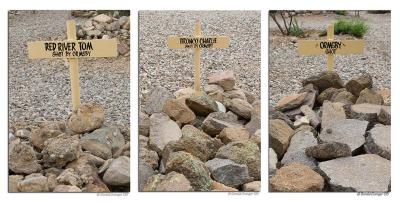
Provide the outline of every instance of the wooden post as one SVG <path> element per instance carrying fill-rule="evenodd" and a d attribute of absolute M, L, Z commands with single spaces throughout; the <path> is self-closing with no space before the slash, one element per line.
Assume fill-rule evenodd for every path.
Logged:
<path fill-rule="evenodd" d="M 69 58 L 70 70 L 70 76 L 72 103 L 73 110 L 76 110 L 80 105 L 80 92 L 79 77 L 79 73 L 78 58 Z M 76 26 L 75 21 L 71 20 L 67 20 L 67 38 L 72 41 L 76 40 Z"/>
<path fill-rule="evenodd" d="M 329 53 L 328 55 L 327 53 L 327 67 L 328 71 L 333 71 L 334 61 L 334 55 L 333 53 Z M 332 24 L 328 26 L 327 33 L 327 40 L 329 41 L 333 41 L 334 39 L 334 24 L 333 26 Z"/>
<path fill-rule="evenodd" d="M 195 47 L 197 48 L 194 48 L 194 78 L 195 76 L 194 85 L 194 89 L 197 95 L 200 94 L 201 78 L 201 74 L 200 70 L 201 64 L 200 60 L 201 54 L 201 50 L 199 47 Z M 201 26 L 200 22 L 197 22 L 195 26 L 194 37 L 201 37 Z"/>

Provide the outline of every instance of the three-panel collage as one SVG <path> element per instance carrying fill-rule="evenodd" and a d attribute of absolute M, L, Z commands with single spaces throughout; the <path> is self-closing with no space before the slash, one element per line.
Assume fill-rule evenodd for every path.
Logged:
<path fill-rule="evenodd" d="M 163 10 L 8 10 L 8 193 L 110 193 L 124 194 L 132 192 L 216 192 L 242 195 L 264 193 L 346 192 L 388 195 L 391 189 L 391 10 L 267 10 Z M 131 58 L 138 61 L 133 68 Z M 131 82 L 134 73 L 136 83 Z M 131 89 L 137 89 L 137 95 Z"/>

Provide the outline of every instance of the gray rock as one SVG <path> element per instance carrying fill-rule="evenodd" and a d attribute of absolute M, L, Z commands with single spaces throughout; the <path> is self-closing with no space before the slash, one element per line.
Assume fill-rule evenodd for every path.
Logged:
<path fill-rule="evenodd" d="M 389 160 L 391 160 L 391 126 L 386 126 L 379 124 L 377 124 L 370 130 L 366 138 L 365 148 L 368 153 L 371 153 L 376 154 L 380 156 Z"/>
<path fill-rule="evenodd" d="M 290 144 L 287 150 L 281 161 L 281 164 L 285 165 L 285 166 L 295 162 L 301 163 L 313 169 L 317 167 L 315 159 L 306 155 L 305 150 L 308 147 L 314 146 L 318 144 L 317 140 L 314 136 L 312 132 L 308 131 L 303 131 L 296 133 L 291 139 Z"/>
<path fill-rule="evenodd" d="M 236 114 L 250 121 L 253 108 L 251 104 L 250 104 L 246 101 L 241 99 L 235 98 L 233 100 L 232 98 L 230 105 L 228 106 L 228 110 L 229 109 Z"/>
<path fill-rule="evenodd" d="M 284 154 L 289 146 L 290 140 L 294 134 L 294 132 L 283 120 L 275 119 L 269 121 L 269 147 L 271 147 L 277 153 L 278 157 L 279 158 L 283 157 Z"/>
<path fill-rule="evenodd" d="M 324 71 L 319 74 L 315 76 L 312 76 L 302 81 L 302 85 L 305 86 L 310 83 L 312 84 L 321 92 L 330 87 L 338 88 L 342 88 L 343 87 L 343 83 L 337 72 L 331 71 Z"/>
<path fill-rule="evenodd" d="M 119 186 L 128 186 L 130 182 L 130 158 L 125 156 L 122 156 L 118 158 L 113 160 L 111 164 L 107 170 L 104 174 L 103 178 L 104 182 L 110 185 Z"/>
<path fill-rule="evenodd" d="M 329 161 L 319 163 L 319 168 L 324 175 L 332 191 L 363 192 L 387 192 L 389 187 L 391 178 L 390 171 L 390 161 L 374 154 L 364 154 L 359 156 L 334 159 Z"/>
<path fill-rule="evenodd" d="M 307 116 L 303 116 L 297 119 L 296 120 L 294 123 L 294 127 L 297 128 L 303 125 L 309 125 L 310 123 L 310 121 L 308 117 Z"/>
<path fill-rule="evenodd" d="M 106 25 L 105 28 L 107 31 L 113 31 L 118 30 L 120 26 L 119 25 L 118 21 L 113 21 L 115 22 L 112 22 Z"/>
<path fill-rule="evenodd" d="M 8 166 L 9 164 L 9 169 L 15 173 L 20 173 L 29 174 L 37 172 L 41 170 L 42 168 L 37 159 L 36 154 L 32 147 L 23 143 L 19 143 L 15 144 L 11 143 L 9 147 L 9 159 Z"/>
<path fill-rule="evenodd" d="M 378 122 L 380 122 L 382 124 L 387 125 L 391 125 L 391 114 L 390 109 L 386 109 L 382 108 L 381 109 L 378 115 Z"/>
<path fill-rule="evenodd" d="M 378 105 L 372 104 L 364 103 L 362 104 L 356 104 L 351 106 L 350 109 L 349 117 L 352 118 L 361 120 L 365 120 L 371 122 L 376 122 L 378 119 L 378 114 L 380 113 L 381 109 L 384 109 L 387 113 L 391 112 L 391 107 L 389 106 Z"/>
<path fill-rule="evenodd" d="M 180 139 L 182 135 L 181 128 L 180 130 L 179 126 L 166 115 L 163 113 L 156 113 L 150 116 L 150 126 L 149 145 L 150 149 L 154 150 L 155 151 L 159 154 L 161 154 L 165 146 L 166 145 L 171 141 L 176 141 Z"/>
<path fill-rule="evenodd" d="M 77 159 L 82 154 L 82 150 L 79 141 L 78 137 L 73 136 L 73 137 L 63 134 L 62 134 L 54 138 L 51 138 L 45 141 L 44 145 L 46 145 L 42 151 L 44 166 L 47 167 L 52 167 L 61 168 L 67 164 L 67 163 Z"/>
<path fill-rule="evenodd" d="M 321 120 L 322 120 L 321 124 L 321 128 L 324 129 L 332 123 L 338 121 L 347 119 L 346 118 L 346 114 L 343 108 L 343 104 L 341 103 L 333 103 L 329 101 L 325 101 L 321 109 L 322 113 L 322 117 Z"/>
<path fill-rule="evenodd" d="M 114 153 L 124 146 L 125 142 L 123 135 L 120 132 L 118 128 L 112 127 L 105 128 L 101 128 L 94 131 L 93 132 L 82 137 L 80 142 L 83 149 L 88 151 L 94 155 L 102 158 L 107 159 L 111 158 L 113 153 Z"/>
<path fill-rule="evenodd" d="M 271 176 L 275 174 L 277 168 L 277 164 L 278 160 L 277 155 L 273 149 L 271 148 L 269 148 L 268 159 L 268 168 L 269 176 Z"/>
<path fill-rule="evenodd" d="M 202 123 L 201 128 L 204 132 L 211 136 L 215 136 L 219 134 L 225 127 L 229 127 L 240 126 L 237 116 L 231 112 L 224 113 L 222 112 L 212 112 L 214 113 L 210 113 Z"/>
<path fill-rule="evenodd" d="M 340 157 L 352 156 L 351 155 L 351 148 L 346 144 L 341 143 L 337 142 L 326 142 L 328 143 L 324 143 L 313 146 L 307 147 L 305 151 L 306 155 L 314 158 L 320 160 L 327 160 L 334 159 Z"/>
<path fill-rule="evenodd" d="M 245 125 L 245 127 L 250 134 L 254 134 L 258 129 L 261 129 L 261 103 L 260 101 L 256 101 L 252 104 L 253 108 L 253 109 L 251 113 L 251 118 L 249 122 Z"/>
<path fill-rule="evenodd" d="M 365 135 L 368 123 L 367 121 L 363 121 L 354 119 L 347 119 L 343 120 L 335 121 L 322 130 L 318 138 L 323 142 L 337 142 L 341 143 L 346 144 L 351 148 L 352 153 L 356 152 L 365 142 L 364 134 Z"/>
<path fill-rule="evenodd" d="M 149 116 L 143 112 L 141 110 L 139 113 L 139 127 L 138 125 L 139 131 L 139 135 L 148 136 L 149 136 L 150 124 Z"/>
<path fill-rule="evenodd" d="M 247 166 L 243 164 L 237 164 L 231 160 L 227 159 L 222 159 L 216 158 L 206 162 L 206 165 L 211 173 L 212 178 L 217 181 L 227 186 L 233 187 L 237 187 L 245 183 L 252 181 L 252 179 L 249 175 Z"/>
<path fill-rule="evenodd" d="M 321 118 L 308 106 L 306 105 L 304 105 L 300 107 L 301 112 L 309 119 L 311 125 L 315 128 L 317 128 L 321 122 Z"/>
<path fill-rule="evenodd" d="M 151 115 L 155 113 L 159 113 L 162 112 L 163 107 L 165 103 L 168 99 L 172 99 L 174 98 L 172 94 L 166 89 L 163 87 L 157 86 L 159 87 L 154 88 L 151 93 L 147 103 L 144 109 L 145 113 L 146 113 L 149 115 Z"/>
<path fill-rule="evenodd" d="M 143 191 L 144 187 L 145 186 L 147 182 L 150 177 L 156 174 L 156 173 L 150 165 L 144 162 L 139 160 L 138 167 L 138 189 L 139 191 Z"/>

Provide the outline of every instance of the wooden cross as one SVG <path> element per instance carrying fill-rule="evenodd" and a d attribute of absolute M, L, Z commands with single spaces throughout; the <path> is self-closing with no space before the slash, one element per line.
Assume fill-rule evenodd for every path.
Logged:
<path fill-rule="evenodd" d="M 117 39 L 101 40 L 77 40 L 76 35 L 76 23 L 72 20 L 67 20 L 67 41 L 42 41 L 28 42 L 28 55 L 30 59 L 53 58 L 67 58 L 69 62 L 70 66 L 71 89 L 73 110 L 76 110 L 80 105 L 80 96 L 79 75 L 78 58 L 101 57 L 117 57 Z"/>
<path fill-rule="evenodd" d="M 327 54 L 327 67 L 328 71 L 333 71 L 334 61 L 334 56 L 337 54 L 343 54 L 341 55 L 350 54 L 363 54 L 364 48 L 364 44 L 365 44 L 364 40 L 334 40 L 334 26 L 329 24 L 327 31 L 327 40 L 299 40 L 298 45 L 298 53 L 301 55 L 320 55 Z"/>
<path fill-rule="evenodd" d="M 225 36 L 218 36 L 206 37 L 202 36 L 201 31 L 201 25 L 198 21 L 195 26 L 194 35 L 193 37 L 173 36 L 168 36 L 167 44 L 168 48 L 173 49 L 194 49 L 194 89 L 196 93 L 200 93 L 200 84 L 201 86 L 200 78 L 200 74 L 201 61 L 200 63 L 201 49 L 204 48 L 228 48 L 230 44 L 230 38 Z"/>

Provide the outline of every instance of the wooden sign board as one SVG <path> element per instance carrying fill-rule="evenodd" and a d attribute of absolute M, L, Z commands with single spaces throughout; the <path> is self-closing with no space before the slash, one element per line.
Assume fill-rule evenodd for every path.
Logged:
<path fill-rule="evenodd" d="M 200 94 L 201 76 L 200 70 L 201 64 L 200 60 L 201 56 L 201 49 L 206 48 L 228 48 L 230 44 L 230 38 L 225 36 L 221 36 L 205 37 L 201 35 L 201 25 L 198 21 L 195 26 L 193 37 L 175 36 L 169 36 L 167 39 L 167 47 L 171 49 L 194 49 L 194 86 L 195 94 Z"/>
<path fill-rule="evenodd" d="M 334 61 L 334 56 L 337 54 L 347 55 L 348 54 L 363 54 L 365 44 L 364 40 L 334 40 L 334 26 L 329 24 L 327 31 L 327 40 L 298 40 L 298 51 L 299 55 L 321 55 L 325 54 L 327 57 L 327 68 L 329 71 L 333 71 Z"/>
<path fill-rule="evenodd" d="M 28 54 L 29 58 L 33 59 L 46 58 L 77 58 L 100 57 L 117 57 L 117 39 L 110 39 L 108 40 L 86 40 L 64 41 L 42 41 L 28 42 Z"/>
<path fill-rule="evenodd" d="M 198 48 L 228 48 L 230 43 L 230 38 L 228 37 L 223 36 L 205 37 L 188 37 L 170 36 L 169 38 L 168 36 L 167 44 L 169 48 L 174 49 L 178 49 L 191 48 L 189 49 Z"/>

